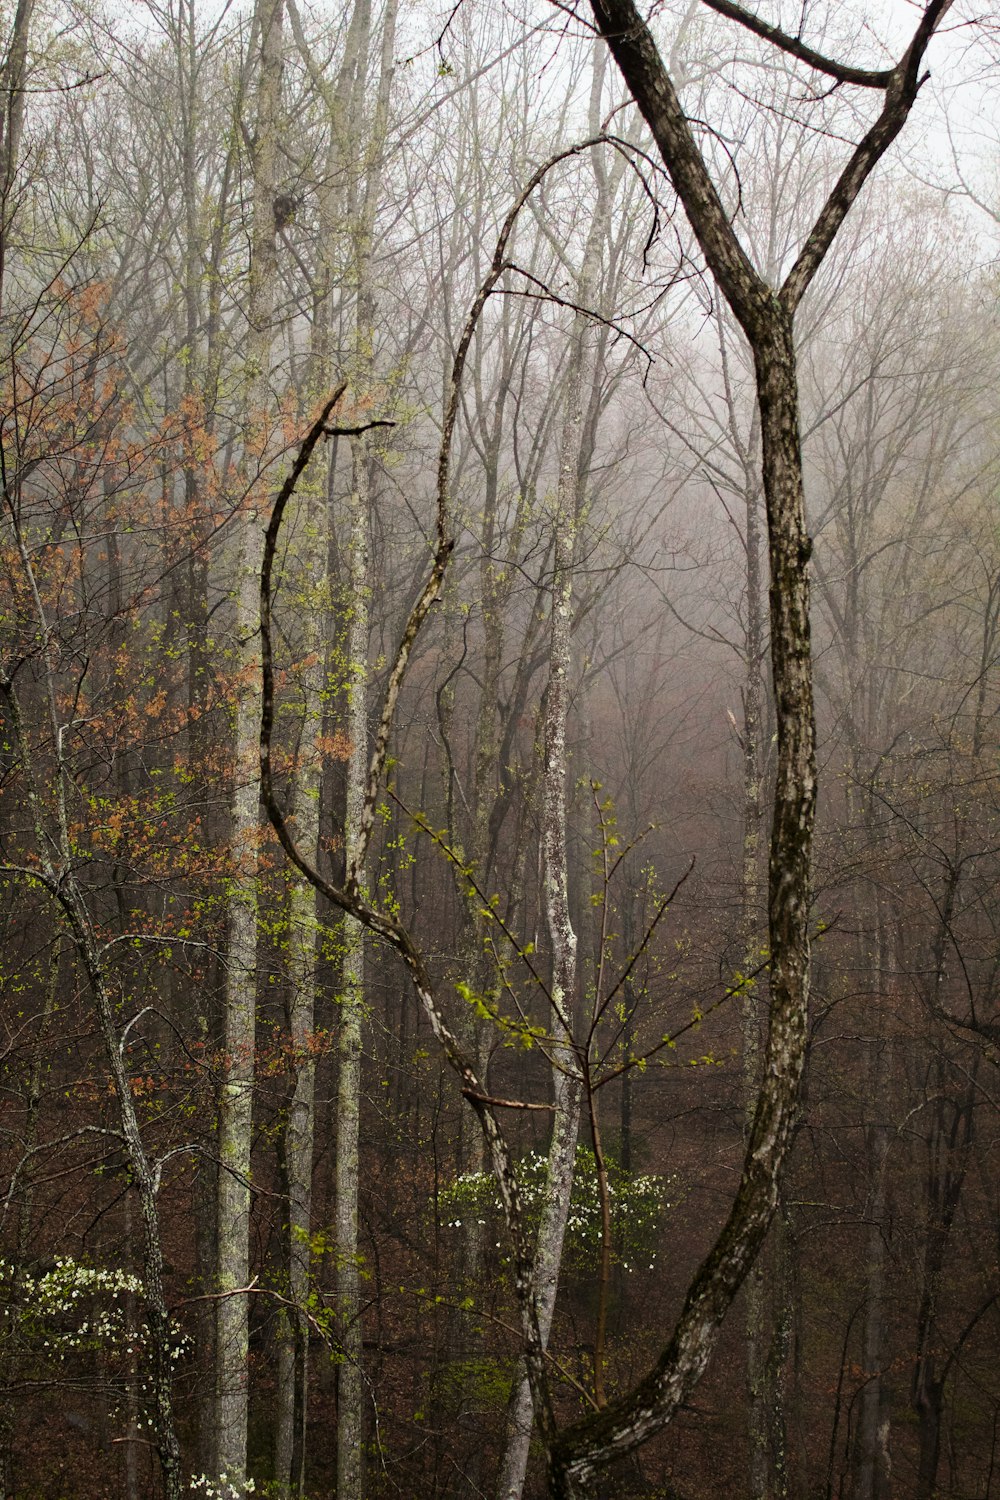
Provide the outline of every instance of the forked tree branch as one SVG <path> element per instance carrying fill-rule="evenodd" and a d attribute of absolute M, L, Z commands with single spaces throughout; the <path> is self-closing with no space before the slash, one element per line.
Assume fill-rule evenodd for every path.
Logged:
<path fill-rule="evenodd" d="M 752 344 L 756 347 L 774 323 L 774 292 L 755 269 L 738 239 L 691 130 L 691 126 L 652 35 L 633 0 L 591 0 L 595 18 L 650 129 L 710 270 Z M 862 138 L 824 206 L 779 294 L 785 312 L 791 316 L 827 252 L 845 217 L 875 165 L 904 126 L 923 79 L 920 69 L 929 43 L 953 0 L 928 0 L 908 48 L 883 82 L 886 98 L 878 118 Z"/>
<path fill-rule="evenodd" d="M 816 776 L 808 569 L 811 544 L 806 531 L 797 372 L 793 327 L 795 309 L 872 169 L 904 125 L 920 85 L 922 57 L 951 0 L 928 0 L 911 43 L 887 83 L 883 111 L 852 154 L 780 292 L 770 286 L 753 266 L 733 229 L 652 35 L 632 0 L 591 0 L 595 18 L 650 129 L 715 281 L 735 314 L 752 348 L 761 427 L 763 484 L 767 510 L 770 572 L 771 655 L 778 743 L 769 860 L 768 910 L 771 977 L 767 1054 L 739 1182 L 728 1216 L 709 1254 L 694 1276 L 673 1335 L 649 1373 L 597 1414 L 583 1419 L 561 1433 L 550 1459 L 550 1489 L 556 1500 L 585 1495 L 604 1466 L 634 1450 L 666 1426 L 707 1367 L 729 1308 L 761 1248 L 777 1203 L 779 1175 L 792 1138 L 806 1049 L 809 982 L 809 925 Z"/>
<path fill-rule="evenodd" d="M 920 72 L 928 44 L 954 0 L 929 0 L 909 46 L 892 72 L 882 110 L 874 123 L 859 142 L 822 209 L 781 289 L 780 298 L 789 314 L 793 314 L 804 293 L 829 250 L 846 216 L 874 168 L 903 128 L 926 75 Z"/>

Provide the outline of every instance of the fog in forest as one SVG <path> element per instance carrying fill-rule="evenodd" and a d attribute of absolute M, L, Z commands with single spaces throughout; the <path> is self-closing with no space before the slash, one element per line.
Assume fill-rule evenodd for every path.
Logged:
<path fill-rule="evenodd" d="M 960 4 L 593 0 L 592 4 L 143 0 L 6 0 L 0 74 L 0 1485 L 5 1500 L 653 1497 L 687 1500 L 1000 1500 L 1000 1179 L 997 1172 L 1000 1021 L 1000 541 L 997 440 L 1000 13 Z"/>

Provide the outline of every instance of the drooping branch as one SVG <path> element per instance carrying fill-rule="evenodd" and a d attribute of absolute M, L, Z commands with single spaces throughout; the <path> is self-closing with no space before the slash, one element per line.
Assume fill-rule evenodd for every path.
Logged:
<path fill-rule="evenodd" d="M 479 1119 L 501 1196 L 513 1250 L 516 1291 L 521 1313 L 526 1362 L 539 1426 L 548 1449 L 554 1444 L 555 1427 L 532 1277 L 532 1261 L 512 1157 L 488 1093 L 442 1014 L 422 955 L 404 924 L 368 903 L 359 887 L 359 877 L 370 841 L 396 707 L 413 647 L 441 587 L 455 542 L 449 531 L 449 478 L 451 450 L 466 360 L 482 311 L 508 268 L 507 249 L 518 216 L 526 201 L 554 165 L 602 142 L 597 137 L 556 153 L 535 172 L 515 202 L 502 226 L 492 261 L 469 312 L 454 356 L 437 466 L 435 546 L 429 575 L 406 621 L 389 679 L 371 758 L 358 837 L 342 888 L 327 880 L 298 847 L 274 791 L 271 754 L 275 701 L 271 608 L 273 576 L 279 533 L 287 506 L 320 438 L 341 432 L 388 424 L 372 422 L 350 429 L 329 420 L 346 387 L 339 387 L 308 431 L 277 498 L 266 530 L 260 582 L 262 693 L 260 740 L 261 800 L 289 861 L 320 895 L 393 947 L 402 959 L 437 1040 Z"/>
<path fill-rule="evenodd" d="M 282 518 L 295 486 L 320 438 L 337 430 L 328 420 L 345 389 L 342 385 L 326 405 L 304 439 L 292 469 L 279 494 L 266 534 L 261 576 L 261 606 L 262 696 L 260 744 L 261 800 L 287 858 L 314 890 L 334 907 L 346 913 L 394 949 L 406 967 L 418 999 L 447 1062 L 459 1078 L 462 1091 L 475 1110 L 488 1145 L 512 1242 L 516 1286 L 522 1317 L 522 1326 L 533 1382 L 533 1394 L 545 1419 L 542 1426 L 551 1437 L 553 1420 L 531 1282 L 531 1256 L 524 1230 L 521 1198 L 510 1151 L 486 1091 L 440 1009 L 423 957 L 403 923 L 368 904 L 355 885 L 341 887 L 328 880 L 298 847 L 274 791 L 271 756 L 274 715 L 274 677 L 271 611 L 273 569 Z"/>

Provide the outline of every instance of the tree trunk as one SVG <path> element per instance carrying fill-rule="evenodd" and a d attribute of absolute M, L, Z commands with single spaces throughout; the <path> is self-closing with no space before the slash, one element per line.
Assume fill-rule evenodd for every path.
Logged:
<path fill-rule="evenodd" d="M 15 187 L 24 122 L 27 75 L 27 57 L 35 0 L 17 0 L 10 42 L 0 72 L 0 314 L 4 307 L 4 290 L 10 232 L 17 210 Z"/>
<path fill-rule="evenodd" d="M 746 607 L 742 727 L 743 817 L 741 888 L 741 967 L 747 982 L 742 1005 L 745 1136 L 749 1135 L 760 1084 L 761 1038 L 760 996 L 757 981 L 750 978 L 758 968 L 764 943 L 761 929 L 763 872 L 761 859 L 763 822 L 762 737 L 764 686 L 761 673 L 765 627 L 761 581 L 761 535 L 758 488 L 748 472 L 745 494 Z M 764 1255 L 760 1256 L 747 1280 L 746 1309 L 748 1427 L 751 1500 L 769 1500 L 770 1458 L 767 1376 L 767 1326 L 768 1292 Z"/>
<path fill-rule="evenodd" d="M 289 971 L 288 1032 L 293 1080 L 284 1134 L 284 1169 L 287 1192 L 287 1249 L 289 1309 L 280 1321 L 278 1335 L 278 1370 L 275 1477 L 285 1494 L 302 1494 L 305 1474 L 308 1380 L 309 1325 L 306 1316 L 310 1278 L 316 1058 L 312 1046 L 317 988 L 318 922 L 316 893 L 307 881 L 295 879 L 289 893 Z M 294 786 L 294 814 L 301 845 L 316 860 L 319 846 L 321 765 L 316 744 L 321 732 L 324 712 L 325 658 L 324 626 L 327 600 L 327 488 L 325 477 L 306 494 L 300 536 L 303 561 L 297 580 L 307 602 L 303 612 L 304 633 L 299 648 L 306 661 L 298 676 L 303 705 L 299 755 Z"/>
<path fill-rule="evenodd" d="M 363 1340 L 358 1231 L 359 1150 L 365 959 L 364 927 L 350 915 L 344 918 L 337 1105 L 336 1232 L 338 1335 L 340 1359 L 338 1369 L 337 1500 L 358 1500 L 363 1493 L 364 1387 L 362 1364 Z M 347 770 L 344 847 L 349 882 L 364 889 L 367 839 L 363 826 L 369 764 L 368 697 L 371 578 L 369 554 L 369 527 L 373 500 L 371 436 L 368 432 L 352 437 L 352 485 L 347 580 L 348 732 L 351 748 Z M 360 180 L 354 204 L 353 253 L 357 292 L 352 382 L 357 397 L 366 398 L 374 382 L 374 326 L 373 241 L 380 196 L 394 53 L 397 0 L 389 0 L 383 18 L 379 79 L 368 173 Z M 367 42 L 357 58 L 359 85 L 363 80 Z"/>
<path fill-rule="evenodd" d="M 883 1371 L 886 1364 L 886 1262 L 890 1229 L 887 1220 L 887 1176 L 890 1130 L 881 1113 L 886 1108 L 891 1072 L 891 1043 L 884 1033 L 885 1000 L 884 987 L 885 964 L 883 916 L 876 910 L 873 949 L 868 962 L 873 962 L 877 981 L 876 1034 L 869 1044 L 870 1053 L 865 1092 L 877 1114 L 865 1132 L 866 1153 L 871 1185 L 865 1207 L 866 1240 L 864 1320 L 862 1326 L 861 1369 L 864 1383 L 861 1390 L 853 1459 L 852 1500 L 886 1500 L 890 1493 L 890 1468 L 887 1405 Z M 866 927 L 859 912 L 859 929 L 863 934 Z"/>
<path fill-rule="evenodd" d="M 574 567 L 577 530 L 583 497 L 582 457 L 586 439 L 584 423 L 592 381 L 592 352 L 587 345 L 588 319 L 578 311 L 574 318 L 560 441 L 558 482 L 552 530 L 554 540 L 549 673 L 545 696 L 544 761 L 542 799 L 543 902 L 552 963 L 550 1030 L 555 1042 L 553 1073 L 553 1125 L 548 1154 L 547 1181 L 535 1250 L 533 1280 L 542 1347 L 547 1345 L 555 1309 L 563 1246 L 570 1206 L 582 1099 L 582 1072 L 573 1048 L 577 1001 L 577 935 L 571 922 L 567 840 L 567 734 L 572 656 Z M 505 1447 L 497 1500 L 520 1500 L 526 1475 L 532 1426 L 532 1401 L 526 1365 L 520 1362 L 508 1406 Z M 577 307 L 588 308 L 594 297 L 610 214 L 606 180 L 598 174 L 598 200 L 573 293 Z M 606 60 L 600 49 L 595 53 L 590 102 L 591 129 L 599 120 Z"/>
<path fill-rule="evenodd" d="M 364 929 L 352 916 L 345 916 L 342 931 L 342 962 L 339 1020 L 336 1187 L 337 1333 L 339 1345 L 337 1439 L 337 1494 L 347 1500 L 357 1500 L 362 1492 L 363 1400 L 360 1272 L 358 1257 L 358 1204 L 362 1029 L 364 1010 Z M 348 732 L 352 747 L 348 764 L 345 822 L 345 858 L 350 869 L 355 858 L 368 772 L 368 650 L 370 585 L 368 537 L 371 471 L 367 443 L 360 437 L 354 443 L 348 578 L 350 616 L 347 641 L 349 680 Z M 357 874 L 363 885 L 364 867 Z"/>
<path fill-rule="evenodd" d="M 248 1301 L 243 1292 L 249 1281 L 252 1107 L 255 1067 L 257 925 L 257 846 L 260 835 L 258 749 L 260 713 L 259 587 L 264 532 L 253 508 L 240 525 L 237 559 L 236 634 L 241 691 L 237 707 L 234 755 L 236 785 L 232 801 L 231 843 L 240 868 L 231 885 L 227 915 L 228 934 L 224 1026 L 224 1073 L 219 1102 L 218 1149 L 219 1158 L 216 1359 L 216 1471 L 238 1485 L 245 1478 L 248 1411 Z M 274 204 L 276 182 L 278 123 L 281 96 L 283 0 L 259 0 L 254 23 L 261 47 L 253 160 L 252 234 L 248 316 L 250 325 L 243 471 L 248 488 L 252 487 L 252 456 L 266 440 L 266 415 L 270 402 L 270 360 L 276 274 Z"/>
<path fill-rule="evenodd" d="M 554 1496 L 584 1494 L 603 1464 L 630 1451 L 665 1426 L 707 1366 L 725 1313 L 760 1249 L 777 1203 L 779 1174 L 790 1142 L 804 1063 L 809 986 L 809 917 L 816 782 L 807 564 L 812 547 L 806 535 L 793 320 L 798 305 L 873 168 L 903 127 L 918 91 L 925 48 L 948 7 L 948 0 L 931 0 L 899 65 L 879 78 L 885 93 L 883 110 L 855 148 L 778 292 L 758 274 L 735 234 L 650 31 L 631 0 L 591 0 L 594 16 L 648 125 L 713 276 L 744 331 L 752 349 L 761 426 L 770 567 L 771 655 L 777 726 L 777 757 L 768 880 L 771 993 L 768 1043 L 741 1182 L 727 1222 L 691 1285 L 674 1337 L 651 1372 L 609 1408 L 562 1433 L 551 1459 L 550 1478 Z"/>
<path fill-rule="evenodd" d="M 289 1039 L 293 1056 L 294 1082 L 285 1128 L 284 1163 L 288 1202 L 287 1245 L 289 1312 L 279 1328 L 275 1476 L 283 1494 L 304 1493 L 307 1437 L 309 1325 L 304 1313 L 309 1292 L 316 1063 L 309 1046 L 314 1023 L 318 958 L 317 893 L 306 879 L 295 879 L 289 905 L 291 995 L 288 1010 Z M 308 388 L 314 401 L 327 398 L 335 382 L 332 354 L 334 323 L 339 307 L 333 292 L 343 277 L 337 258 L 340 232 L 354 196 L 347 180 L 353 170 L 349 140 L 364 86 L 370 24 L 368 0 L 358 0 L 352 11 L 342 62 L 332 86 L 319 73 L 294 6 L 289 11 L 296 44 L 327 106 L 327 147 L 324 174 L 316 196 L 319 215 L 318 258 L 313 287 L 313 321 Z M 299 576 L 308 601 L 300 614 L 304 631 L 300 649 L 308 662 L 299 686 L 303 696 L 302 750 L 294 788 L 294 813 L 300 844 L 313 861 L 318 858 L 322 774 L 314 744 L 323 727 L 327 641 L 324 628 L 328 598 L 332 533 L 329 521 L 336 450 L 334 445 L 323 481 L 307 490 L 301 518 L 304 562 Z"/>

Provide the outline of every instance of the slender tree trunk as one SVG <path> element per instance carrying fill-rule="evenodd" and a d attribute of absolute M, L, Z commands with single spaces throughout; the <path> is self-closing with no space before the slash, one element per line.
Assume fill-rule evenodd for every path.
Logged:
<path fill-rule="evenodd" d="M 553 1084 L 554 1122 L 548 1157 L 546 1189 L 536 1246 L 533 1276 L 542 1344 L 547 1344 L 554 1313 L 565 1230 L 569 1212 L 581 1102 L 581 1079 L 573 1051 L 571 1026 L 576 987 L 576 936 L 570 920 L 566 848 L 566 734 L 571 646 L 576 458 L 573 436 L 579 434 L 578 405 L 575 422 L 572 386 L 560 474 L 560 496 L 555 518 L 556 536 L 549 680 L 546 692 L 545 751 L 543 802 L 544 907 L 552 960 L 550 1028 L 556 1044 Z M 532 1400 L 526 1371 L 519 1370 L 508 1411 L 506 1445 L 498 1492 L 500 1500 L 519 1500 L 525 1480 L 532 1425 Z"/>
<path fill-rule="evenodd" d="M 295 879 L 289 893 L 289 973 L 288 1032 L 294 1083 L 288 1104 L 284 1140 L 284 1167 L 288 1199 L 287 1244 L 289 1309 L 279 1325 L 275 1478 L 287 1494 L 302 1494 L 305 1477 L 309 1331 L 306 1310 L 309 1295 L 316 1060 L 312 1046 L 317 988 L 318 924 L 316 893 L 307 881 Z M 306 660 L 298 676 L 303 705 L 299 760 L 295 776 L 293 810 L 301 845 L 315 861 L 319 847 L 321 765 L 316 744 L 321 733 L 324 713 L 327 528 L 327 488 L 325 474 L 319 486 L 308 491 L 302 509 L 301 547 L 303 562 L 297 581 L 304 597 L 302 653 Z"/>
<path fill-rule="evenodd" d="M 885 997 L 883 989 L 885 966 L 883 915 L 876 910 L 872 958 L 878 983 L 876 1007 L 877 1029 L 871 1043 L 866 1092 L 877 1115 L 866 1131 L 866 1146 L 871 1187 L 865 1209 L 866 1224 L 865 1307 L 862 1328 L 861 1365 L 864 1383 L 860 1395 L 854 1450 L 852 1500 L 886 1500 L 890 1493 L 891 1466 L 884 1368 L 886 1363 L 887 1315 L 886 1269 L 889 1228 L 887 1221 L 887 1157 L 891 1136 L 883 1114 L 890 1085 L 891 1042 L 884 1034 Z"/>
<path fill-rule="evenodd" d="M 363 1400 L 360 1271 L 358 1256 L 358 1204 L 362 1034 L 364 1014 L 364 928 L 352 917 L 346 915 L 342 929 L 342 972 L 339 1005 L 339 1066 L 337 1104 L 336 1215 L 338 1343 L 337 1495 L 345 1500 L 357 1500 L 362 1491 Z M 367 778 L 368 760 L 369 513 L 371 493 L 371 468 L 367 442 L 363 436 L 354 442 L 348 575 L 349 617 L 347 645 L 349 680 L 348 732 L 352 747 L 348 764 L 345 821 L 345 856 L 349 868 L 355 859 Z M 356 872 L 363 886 L 364 868 Z"/>
<path fill-rule="evenodd" d="M 573 1048 L 573 1026 L 577 1002 L 577 937 L 570 916 L 567 846 L 567 734 L 572 656 L 574 561 L 582 488 L 580 469 L 586 404 L 591 385 L 586 337 L 588 320 L 578 312 L 574 319 L 560 444 L 557 492 L 552 524 L 554 541 L 549 672 L 545 696 L 544 759 L 542 802 L 543 902 L 552 963 L 550 1030 L 556 1044 L 553 1071 L 553 1128 L 549 1146 L 546 1189 L 536 1245 L 533 1276 L 542 1346 L 547 1345 L 554 1314 L 565 1231 L 569 1213 L 582 1098 L 582 1075 Z M 505 1450 L 500 1473 L 498 1500 L 519 1500 L 525 1482 L 532 1426 L 532 1402 L 526 1366 L 520 1362 L 508 1407 Z M 590 228 L 573 300 L 582 307 L 589 305 L 596 285 L 609 208 L 604 193 Z M 599 116 L 605 62 L 601 52 L 595 54 L 590 117 Z"/>
<path fill-rule="evenodd" d="M 10 232 L 18 207 L 15 189 L 25 115 L 28 51 L 35 0 L 17 0 L 10 43 L 0 71 L 0 314 L 3 309 Z"/>
<path fill-rule="evenodd" d="M 316 893 L 308 881 L 296 878 L 290 897 L 290 965 L 292 988 L 288 1017 L 295 1078 L 285 1129 L 284 1160 L 288 1199 L 287 1252 L 291 1309 L 279 1332 L 275 1477 L 284 1494 L 304 1492 L 306 1459 L 309 1329 L 304 1312 L 309 1291 L 316 1064 L 308 1046 L 314 1026 L 318 959 Z M 370 4 L 359 0 L 352 9 L 343 59 L 334 84 L 328 84 L 318 69 L 294 7 L 289 9 L 294 38 L 328 110 L 326 165 L 317 195 L 320 222 L 309 383 L 314 400 L 327 398 L 335 382 L 332 354 L 334 322 L 340 307 L 334 293 L 342 276 L 337 254 L 343 222 L 356 210 L 350 137 L 358 128 L 358 101 L 363 97 L 370 31 Z M 295 786 L 295 819 L 300 845 L 314 861 L 318 855 L 322 778 L 313 744 L 323 725 L 326 651 L 324 615 L 328 602 L 331 531 L 329 520 L 336 451 L 334 446 L 323 483 L 307 491 L 303 522 L 305 541 L 301 585 L 306 593 L 302 653 L 314 663 L 303 672 L 303 755 Z M 345 925 L 347 975 L 344 989 L 354 994 L 364 959 L 357 954 L 362 938 Z M 356 1036 L 350 1024 L 341 1033 L 341 1066 L 338 1088 L 349 1090 Z M 335 1174 L 339 1173 L 341 1138 L 348 1146 L 356 1130 L 354 1109 L 340 1126 Z M 352 560 L 349 609 L 366 611 L 366 597 L 360 597 Z M 350 661 L 367 661 L 367 623 L 359 620 L 358 634 L 364 636 L 360 659 L 351 650 Z M 337 1204 L 349 1197 L 352 1178 L 336 1179 Z M 345 1229 L 353 1259 L 356 1255 L 356 1212 Z M 352 683 L 352 703 L 359 692 L 364 719 L 366 685 Z M 341 1373 L 339 1383 L 342 1397 L 351 1377 Z M 367 753 L 366 727 L 359 754 Z"/>
<path fill-rule="evenodd" d="M 365 949 L 363 925 L 346 915 L 342 931 L 343 944 L 337 1113 L 336 1220 L 338 1336 L 339 1340 L 337 1458 L 338 1500 L 358 1500 L 363 1493 L 364 1387 L 362 1364 L 363 1340 L 358 1225 L 359 1151 L 363 1026 L 365 1011 Z M 372 504 L 372 442 L 370 432 L 352 438 L 352 484 L 347 587 L 348 731 L 351 748 L 347 769 L 344 848 L 349 880 L 363 890 L 365 878 L 363 819 L 369 762 L 368 697 L 371 577 L 368 539 Z M 375 297 L 373 255 L 376 216 L 380 201 L 391 82 L 394 65 L 395 26 L 398 0 L 390 0 L 383 14 L 379 78 L 369 150 L 369 170 L 359 182 L 354 202 L 353 253 L 357 290 L 352 385 L 358 397 L 368 396 L 375 377 L 374 354 Z M 359 122 L 367 43 L 358 53 L 354 119 Z"/>
<path fill-rule="evenodd" d="M 235 570 L 237 579 L 236 624 L 240 692 L 236 714 L 231 840 L 239 871 L 230 888 L 224 1027 L 224 1074 L 219 1103 L 218 1152 L 219 1158 L 216 1359 L 216 1471 L 239 1485 L 246 1475 L 249 1309 L 243 1290 L 249 1282 L 252 1105 L 254 1084 L 257 959 L 257 847 L 260 835 L 258 747 L 260 714 L 259 580 L 263 551 L 263 531 L 254 508 L 241 522 Z M 274 203 L 276 184 L 278 123 L 281 96 L 283 0 L 259 0 L 254 25 L 261 44 L 253 157 L 253 187 L 244 473 L 248 488 L 253 486 L 252 465 L 266 438 L 266 416 L 270 401 L 270 362 L 276 274 Z"/>
<path fill-rule="evenodd" d="M 221 350 L 220 325 L 222 222 L 226 211 L 235 145 L 228 151 L 213 230 L 206 248 L 200 213 L 197 141 L 200 117 L 198 36 L 194 0 L 186 0 L 177 9 L 172 35 L 176 60 L 181 139 L 181 189 L 184 218 L 184 410 L 199 415 L 206 434 L 214 433 Z M 178 630 L 186 635 L 188 772 L 192 793 L 207 806 L 202 828 L 209 843 L 223 840 L 226 812 L 214 806 L 206 774 L 210 753 L 212 662 L 209 641 L 209 567 L 206 545 L 200 545 L 210 528 L 205 467 L 189 450 L 183 466 L 183 525 L 193 528 L 178 616 Z M 193 1188 L 195 1284 L 201 1298 L 193 1309 L 195 1353 L 200 1385 L 214 1380 L 217 1307 L 208 1297 L 217 1284 L 218 1175 L 212 1159 L 217 1155 L 214 1121 L 206 1126 L 207 1154 L 198 1162 Z M 216 998 L 221 987 L 219 958 L 214 954 L 205 961 L 213 976 L 199 989 L 176 997 L 202 1041 L 219 1046 Z M 198 1403 L 194 1467 L 198 1472 L 212 1473 L 216 1457 L 216 1430 L 214 1402 Z"/>
<path fill-rule="evenodd" d="M 63 905 L 97 1005 L 99 1022 L 111 1068 L 129 1163 L 138 1197 L 142 1227 L 142 1255 L 143 1293 L 150 1348 L 148 1374 L 152 1423 L 162 1472 L 165 1500 L 180 1500 L 183 1490 L 181 1455 L 174 1422 L 172 1388 L 174 1363 L 173 1338 L 163 1282 L 164 1269 L 157 1201 L 159 1176 L 145 1152 L 118 1031 L 115 1022 L 115 1002 L 100 961 L 92 928 L 76 881 L 68 881 Z"/>

